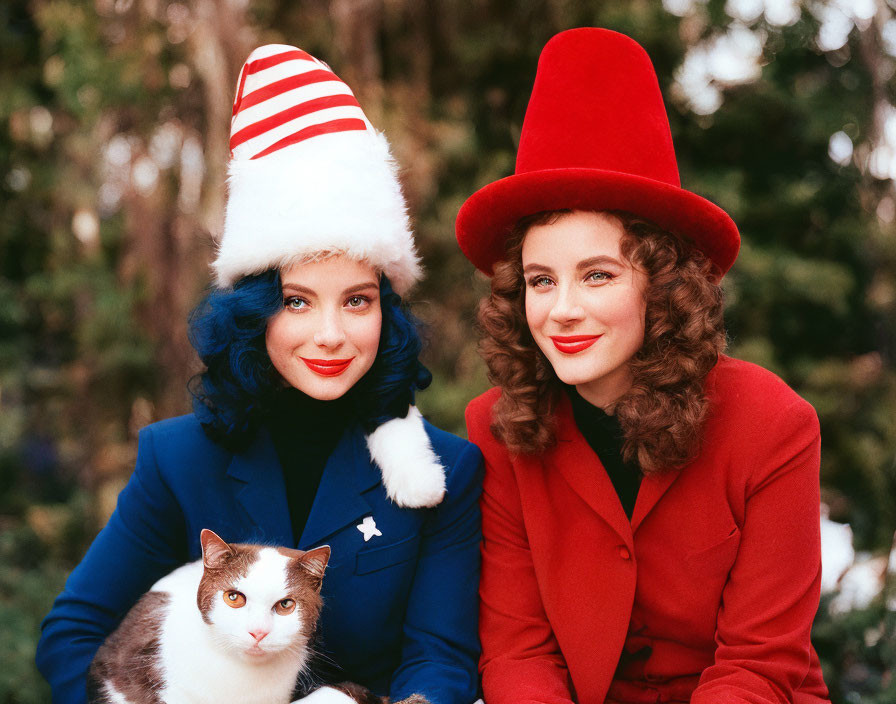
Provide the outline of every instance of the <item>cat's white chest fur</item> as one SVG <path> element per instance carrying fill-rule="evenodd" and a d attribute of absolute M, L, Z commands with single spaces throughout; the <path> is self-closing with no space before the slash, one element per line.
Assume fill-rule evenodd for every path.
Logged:
<path fill-rule="evenodd" d="M 271 606 L 263 601 L 264 609 L 254 604 L 255 613 L 247 609 L 232 609 L 221 601 L 214 604 L 210 615 L 214 624 L 205 623 L 197 606 L 196 596 L 203 570 L 202 562 L 184 565 L 156 583 L 151 590 L 167 592 L 171 597 L 161 631 L 159 661 L 164 687 L 159 693 L 160 699 L 167 704 L 285 704 L 290 702 L 297 675 L 304 664 L 305 656 L 290 649 L 262 658 L 247 658 L 240 650 L 246 640 L 246 633 L 257 623 L 272 628 L 270 639 L 283 638 L 272 624 L 272 616 L 263 612 Z M 271 584 L 266 590 L 272 595 L 282 593 L 285 559 L 273 550 L 264 550 L 243 585 L 244 590 L 259 601 L 267 598 L 263 584 Z"/>
<path fill-rule="evenodd" d="M 307 551 L 259 545 L 229 544 L 206 528 L 200 534 L 203 557 L 162 578 L 140 599 L 99 649 L 88 673 L 88 691 L 92 704 L 138 704 L 150 701 L 165 704 L 290 704 L 299 673 L 304 670 L 309 658 L 309 646 L 321 609 L 320 587 L 331 549 L 326 545 Z"/>

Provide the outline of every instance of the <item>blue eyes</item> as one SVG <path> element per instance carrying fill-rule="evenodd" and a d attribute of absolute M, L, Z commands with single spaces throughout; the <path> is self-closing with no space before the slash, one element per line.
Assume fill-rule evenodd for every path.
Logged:
<path fill-rule="evenodd" d="M 597 282 L 601 282 L 609 280 L 613 278 L 613 276 L 607 272 L 601 271 L 590 272 L 586 277 L 586 281 Z"/>
<path fill-rule="evenodd" d="M 288 309 L 295 310 L 300 310 L 308 306 L 308 302 L 301 298 L 295 296 L 292 296 L 284 298 L 284 307 Z"/>
<path fill-rule="evenodd" d="M 310 307 L 310 303 L 305 299 L 298 296 L 286 296 L 283 302 L 284 308 L 293 311 L 299 311 Z M 369 297 L 361 295 L 353 295 L 345 300 L 344 307 L 355 310 L 361 309 L 367 306 L 372 301 Z"/>
<path fill-rule="evenodd" d="M 583 278 L 584 282 L 590 284 L 602 284 L 611 280 L 616 277 L 608 272 L 599 270 L 590 272 Z M 546 288 L 556 284 L 548 275 L 537 275 L 528 280 L 528 286 L 534 288 Z"/>

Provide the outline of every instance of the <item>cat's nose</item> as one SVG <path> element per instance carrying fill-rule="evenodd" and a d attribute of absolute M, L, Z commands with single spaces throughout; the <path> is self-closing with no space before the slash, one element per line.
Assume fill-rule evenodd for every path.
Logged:
<path fill-rule="evenodd" d="M 257 643 L 262 641 L 270 632 L 266 630 L 258 629 L 255 631 L 250 631 L 250 635 L 254 638 Z"/>

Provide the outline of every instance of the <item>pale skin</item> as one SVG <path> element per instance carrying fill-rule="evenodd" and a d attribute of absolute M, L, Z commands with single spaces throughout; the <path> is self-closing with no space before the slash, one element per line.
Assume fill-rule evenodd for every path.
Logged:
<path fill-rule="evenodd" d="M 341 255 L 334 255 L 324 259 L 297 263 L 281 271 L 283 308 L 269 320 L 266 332 L 266 347 L 273 365 L 289 385 L 318 400 L 333 400 L 341 397 L 358 382 L 371 367 L 377 354 L 382 323 L 378 273 L 370 264 Z"/>
<path fill-rule="evenodd" d="M 643 344 L 645 327 L 647 274 L 622 256 L 620 245 L 624 232 L 620 219 L 606 213 L 574 211 L 563 215 L 555 222 L 531 227 L 523 240 L 522 259 L 525 287 L 525 311 L 529 328 L 538 347 L 545 355 L 561 381 L 574 387 L 584 399 L 611 414 L 617 400 L 631 387 L 630 361 Z"/>
<path fill-rule="evenodd" d="M 266 332 L 266 348 L 273 364 L 285 382 L 318 401 L 338 399 L 351 389 L 373 365 L 378 351 L 382 322 L 378 272 L 369 264 L 339 254 L 315 261 L 300 262 L 280 271 L 284 307 L 269 320 Z M 359 686 L 349 683 L 322 687 L 292 704 L 356 704 L 357 700 L 345 692 L 356 692 L 358 696 L 375 697 Z M 414 695 L 397 704 L 426 704 L 426 698 Z M 280 608 L 289 608 L 294 605 L 277 602 Z"/>

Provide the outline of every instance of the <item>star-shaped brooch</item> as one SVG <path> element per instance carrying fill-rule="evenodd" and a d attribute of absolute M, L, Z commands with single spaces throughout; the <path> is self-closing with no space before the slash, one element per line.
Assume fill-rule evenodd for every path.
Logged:
<path fill-rule="evenodd" d="M 356 528 L 363 533 L 365 543 L 375 536 L 382 536 L 382 532 L 378 529 L 372 516 L 366 516 L 362 523 L 357 525 Z"/>

